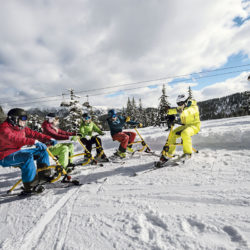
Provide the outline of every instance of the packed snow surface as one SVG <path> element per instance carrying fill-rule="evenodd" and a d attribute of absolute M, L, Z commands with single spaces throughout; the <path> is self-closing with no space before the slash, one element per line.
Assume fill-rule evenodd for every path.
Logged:
<path fill-rule="evenodd" d="M 85 185 L 66 188 L 60 188 L 58 183 L 46 185 L 46 191 L 40 195 L 36 195 L 23 199 L 12 196 L 3 195 L 20 177 L 20 170 L 13 168 L 6 168 L 0 167 L 0 230 L 0 249 L 37 249 L 89 249 L 156 249 L 250 249 L 250 116 L 204 121 L 200 132 L 193 137 L 193 146 L 200 151 L 183 165 L 163 168 L 148 172 L 153 166 L 158 157 L 140 153 L 135 154 L 133 158 L 128 158 L 125 163 L 108 163 L 103 167 L 90 165 L 86 166 L 78 166 L 72 174 L 72 178 L 76 178 Z M 163 128 L 150 127 L 138 130 L 152 150 L 159 154 L 169 133 Z M 102 138 L 105 151 L 108 156 L 112 155 L 119 144 L 112 141 L 108 131 Z M 80 153 L 82 149 L 80 145 L 75 142 L 75 151 Z M 177 153 L 182 154 L 182 147 L 177 147 Z"/>

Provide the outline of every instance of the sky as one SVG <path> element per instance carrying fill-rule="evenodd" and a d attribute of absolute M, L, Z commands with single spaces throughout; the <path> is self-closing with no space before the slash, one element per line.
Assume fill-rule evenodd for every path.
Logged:
<path fill-rule="evenodd" d="M 58 107 L 63 100 L 62 93 L 69 94 L 68 89 L 74 89 L 75 93 L 80 96 L 81 103 L 87 100 L 94 106 L 119 107 L 126 106 L 127 99 L 134 97 L 137 102 L 141 98 L 144 107 L 157 107 L 162 92 L 162 85 L 165 84 L 170 103 L 174 105 L 178 94 L 187 92 L 188 86 L 192 88 L 194 97 L 197 101 L 201 101 L 250 90 L 250 81 L 246 80 L 250 72 L 250 1 L 232 0 L 212 0 L 208 1 L 198 0 L 181 1 L 159 0 L 136 1 L 128 0 L 107 0 L 103 1 L 89 0 L 32 0 L 2 0 L 0 11 L 0 104 L 5 111 L 14 107 L 28 108 L 35 107 Z M 64 95 L 65 101 L 70 96 Z"/>

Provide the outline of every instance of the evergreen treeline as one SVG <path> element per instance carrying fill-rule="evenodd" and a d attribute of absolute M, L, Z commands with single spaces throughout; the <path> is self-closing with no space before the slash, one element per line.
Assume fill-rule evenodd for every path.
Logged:
<path fill-rule="evenodd" d="M 198 102 L 198 104 L 200 112 L 200 116 L 201 120 L 220 119 L 218 118 L 234 117 L 248 115 L 250 115 L 250 91 L 245 91 L 247 92 L 238 93 L 228 96 L 220 98 L 213 99 L 201 102 Z"/>
<path fill-rule="evenodd" d="M 94 111 L 91 106 L 85 107 L 81 107 L 79 103 L 71 100 L 70 104 L 66 107 L 56 108 L 41 110 L 37 108 L 28 110 L 30 116 L 28 126 L 35 130 L 41 131 L 41 125 L 45 118 L 46 114 L 53 112 L 57 114 L 60 118 L 60 124 L 62 129 L 71 130 L 69 131 L 77 130 L 82 113 L 89 112 L 94 120 L 103 130 L 108 130 L 108 126 L 106 120 L 108 115 L 96 109 Z M 238 93 L 228 96 L 209 100 L 198 103 L 200 111 L 200 116 L 201 120 L 217 119 L 222 118 L 239 116 L 250 115 L 250 91 L 245 91 L 247 92 Z M 168 96 L 167 97 L 165 87 L 163 84 L 162 94 L 159 100 L 158 108 L 144 108 L 140 98 L 137 102 L 133 97 L 132 99 L 128 98 L 126 107 L 118 110 L 118 114 L 130 116 L 132 120 L 142 123 L 144 127 L 153 126 L 165 126 L 166 108 L 170 106 L 167 100 Z M 1 122 L 7 117 L 0 106 L 0 120 Z M 189 86 L 188 95 L 192 98 L 192 91 Z"/>

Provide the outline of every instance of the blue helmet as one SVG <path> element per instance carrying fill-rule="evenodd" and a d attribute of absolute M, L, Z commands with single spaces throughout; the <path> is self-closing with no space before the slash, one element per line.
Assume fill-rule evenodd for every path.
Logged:
<path fill-rule="evenodd" d="M 117 115 L 116 111 L 113 109 L 112 109 L 108 111 L 108 117 L 113 118 L 115 118 Z"/>

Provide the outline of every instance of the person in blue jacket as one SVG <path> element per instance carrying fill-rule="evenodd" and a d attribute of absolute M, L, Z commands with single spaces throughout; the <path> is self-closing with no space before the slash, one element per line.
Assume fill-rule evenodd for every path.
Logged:
<path fill-rule="evenodd" d="M 131 153 L 133 152 L 132 145 L 128 146 L 128 144 L 133 143 L 135 139 L 137 133 L 129 131 L 123 132 L 123 127 L 124 127 L 126 123 L 133 125 L 137 125 L 142 128 L 142 124 L 134 121 L 130 120 L 130 117 L 126 117 L 118 115 L 114 109 L 112 109 L 108 111 L 108 117 L 107 121 L 109 126 L 111 135 L 113 140 L 115 141 L 119 141 L 120 145 L 117 152 L 116 153 L 119 157 L 124 158 L 126 157 L 126 150 Z"/>

